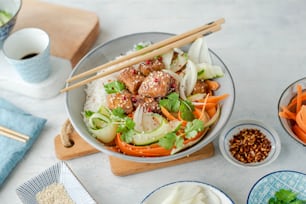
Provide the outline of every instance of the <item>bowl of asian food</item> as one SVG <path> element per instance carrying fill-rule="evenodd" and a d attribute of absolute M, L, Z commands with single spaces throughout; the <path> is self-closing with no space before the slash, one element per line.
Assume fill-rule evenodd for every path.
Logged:
<path fill-rule="evenodd" d="M 289 85 L 285 89 L 281 95 L 279 100 L 278 107 L 279 119 L 282 126 L 287 133 L 295 140 L 302 145 L 306 146 L 306 76 L 304 78 L 297 80 Z"/>
<path fill-rule="evenodd" d="M 20 0 L 1 0 L 0 3 L 0 47 L 3 42 L 7 37 L 14 27 L 17 19 L 17 16 L 20 10 L 22 5 L 22 1 Z"/>
<path fill-rule="evenodd" d="M 77 133 L 86 141 L 97 149 L 109 155 L 124 159 L 138 162 L 155 163 L 169 161 L 185 157 L 201 149 L 214 140 L 230 118 L 234 106 L 235 94 L 234 83 L 230 72 L 219 56 L 208 48 L 205 37 L 201 37 L 182 47 L 171 49 L 166 52 L 98 78 L 82 86 L 66 92 L 66 109 L 70 120 Z M 173 34 L 156 32 L 147 32 L 127 35 L 102 44 L 91 51 L 77 64 L 71 74 L 71 78 L 115 59 L 119 59 L 129 54 L 136 52 L 173 36 Z M 106 70 L 102 70 L 92 76 L 98 75 Z"/>

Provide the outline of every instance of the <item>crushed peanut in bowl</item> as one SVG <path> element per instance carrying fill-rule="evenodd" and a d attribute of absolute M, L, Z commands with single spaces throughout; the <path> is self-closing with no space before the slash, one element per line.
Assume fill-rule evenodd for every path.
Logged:
<path fill-rule="evenodd" d="M 221 135 L 219 139 L 219 144 L 220 150 L 223 156 L 229 161 L 234 164 L 239 166 L 252 167 L 256 167 L 266 165 L 274 161 L 278 156 L 280 152 L 281 147 L 279 138 L 277 132 L 273 129 L 269 127 L 265 124 L 257 121 L 251 120 L 245 121 L 239 121 L 233 122 L 227 126 Z"/>
<path fill-rule="evenodd" d="M 230 148 L 230 152 L 234 158 L 244 163 L 262 162 L 266 157 L 267 158 L 271 150 L 271 143 L 269 139 L 267 139 L 266 135 L 262 133 L 259 129 L 253 128 L 246 128 L 241 130 L 240 129 L 239 133 L 235 134 L 231 140 L 229 142 Z"/>

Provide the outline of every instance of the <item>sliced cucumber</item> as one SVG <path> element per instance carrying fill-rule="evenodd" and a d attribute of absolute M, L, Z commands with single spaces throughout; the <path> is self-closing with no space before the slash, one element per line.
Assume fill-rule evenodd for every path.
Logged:
<path fill-rule="evenodd" d="M 100 113 L 94 113 L 89 119 L 89 125 L 90 127 L 88 128 L 95 129 L 100 129 L 104 127 L 109 123 L 111 122 L 111 119 L 105 115 Z"/>
<path fill-rule="evenodd" d="M 5 11 L 1 10 L 0 11 L 0 26 L 4 25 L 6 23 L 11 19 L 12 15 L 9 13 Z"/>
<path fill-rule="evenodd" d="M 101 106 L 98 111 L 100 113 L 108 117 L 110 117 L 111 113 L 111 110 L 105 106 Z"/>
<path fill-rule="evenodd" d="M 152 131 L 146 132 L 139 132 L 134 135 L 133 136 L 132 140 L 135 145 L 145 145 L 150 144 L 156 142 L 163 137 L 164 137 L 165 134 L 169 132 L 170 128 L 170 127 L 166 119 L 163 118 L 161 122 L 160 126 Z M 161 115 L 160 117 L 162 117 Z"/>
<path fill-rule="evenodd" d="M 94 136 L 98 139 L 104 143 L 109 143 L 115 139 L 117 132 L 116 134 L 117 125 L 116 125 L 112 123 L 108 123 L 107 125 L 100 129 L 93 129 L 89 128 L 89 130 L 93 135 Z"/>
<path fill-rule="evenodd" d="M 200 63 L 202 64 L 198 64 L 198 79 L 212 79 L 222 77 L 224 76 L 224 73 L 220 66 L 215 65 L 211 65 L 206 63 Z"/>

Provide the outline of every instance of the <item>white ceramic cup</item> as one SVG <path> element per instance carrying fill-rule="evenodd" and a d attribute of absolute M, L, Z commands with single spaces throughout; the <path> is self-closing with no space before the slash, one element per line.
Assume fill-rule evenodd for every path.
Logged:
<path fill-rule="evenodd" d="M 3 53 L 5 57 L 10 64 L 15 67 L 17 71 L 23 80 L 30 83 L 37 83 L 43 81 L 48 78 L 51 71 L 50 56 L 50 40 L 48 34 L 44 31 L 38 28 L 24 28 L 13 33 L 4 41 L 3 48 Z"/>

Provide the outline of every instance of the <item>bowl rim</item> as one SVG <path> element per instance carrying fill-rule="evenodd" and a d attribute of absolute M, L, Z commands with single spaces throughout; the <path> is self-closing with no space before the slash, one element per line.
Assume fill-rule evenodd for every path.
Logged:
<path fill-rule="evenodd" d="M 269 165 L 271 163 L 276 160 L 279 155 L 281 151 L 281 142 L 278 134 L 275 129 L 268 125 L 260 121 L 255 120 L 251 119 L 248 119 L 244 120 L 237 120 L 233 121 L 227 125 L 227 126 L 222 132 L 219 138 L 219 148 L 221 153 L 226 160 L 231 163 L 237 166 L 247 168 L 257 168 Z M 270 160 L 265 160 L 269 157 L 260 162 L 254 163 L 243 163 L 232 157 L 230 153 L 226 150 L 225 145 L 229 145 L 224 143 L 226 142 L 225 138 L 228 132 L 237 128 L 238 128 L 243 125 L 250 125 L 255 126 L 259 129 L 264 130 L 269 133 L 269 135 L 274 139 L 271 142 L 273 148 L 272 149 L 270 153 L 274 153 L 273 154 L 269 159 Z"/>
<path fill-rule="evenodd" d="M 281 118 L 277 113 L 279 121 L 281 125 L 285 131 L 293 140 L 299 144 L 300 144 L 305 147 L 306 147 L 306 143 L 305 143 L 298 138 L 295 134 L 293 134 L 289 131 L 287 129 L 284 124 L 284 121 L 288 120 L 283 118 Z M 293 82 L 290 83 L 282 92 L 279 98 L 278 103 L 277 110 L 279 114 L 281 108 L 280 106 L 281 102 L 286 92 L 293 86 L 299 82 L 305 80 L 306 82 L 306 77 L 305 77 L 298 79 Z"/>
<path fill-rule="evenodd" d="M 81 132 L 77 125 L 71 118 L 71 114 L 68 108 L 67 104 L 69 103 L 68 96 L 69 92 L 65 92 L 65 103 L 66 111 L 70 120 L 72 124 L 75 129 L 84 140 L 100 151 L 112 156 L 118 157 L 118 154 L 120 154 L 120 159 L 122 159 L 136 162 L 147 163 L 158 163 L 171 161 L 182 158 L 193 153 L 198 151 L 205 146 L 202 145 L 198 146 L 199 145 L 194 145 L 183 151 L 174 154 L 169 156 L 153 157 L 139 157 L 127 155 L 120 153 L 115 152 L 111 150 L 103 149 L 100 145 L 93 143 L 87 138 L 82 136 Z M 72 77 L 77 70 L 77 69 L 84 61 L 98 50 L 116 41 L 129 37 L 140 35 L 163 35 L 172 36 L 176 34 L 164 32 L 138 32 L 134 33 L 125 35 L 113 39 L 97 46 L 90 51 L 76 64 L 75 68 L 71 72 L 69 77 Z M 229 113 L 219 131 L 216 132 L 216 136 L 205 141 L 208 144 L 217 138 L 217 137 L 230 119 L 234 108 L 236 97 L 236 93 L 235 84 L 231 72 L 221 58 L 213 51 L 209 49 L 210 53 L 216 58 L 217 58 L 227 72 L 227 74 L 232 84 L 233 90 L 233 102 L 230 108 L 231 108 Z M 197 144 L 201 143 L 204 140 L 200 140 Z M 67 86 L 70 84 L 68 83 L 65 85 Z"/>
<path fill-rule="evenodd" d="M 14 16 L 13 14 L 9 21 L 4 24 L 1 26 L 0 25 L 0 29 L 5 27 L 10 24 L 11 24 L 11 22 L 16 20 L 17 16 L 19 13 L 21 9 L 23 4 L 23 0 L 19 0 L 19 6 L 17 10 L 14 14 Z"/>
<path fill-rule="evenodd" d="M 164 184 L 156 188 L 146 195 L 141 202 L 141 204 L 142 204 L 151 196 L 155 193 L 164 188 L 165 188 L 177 185 L 178 184 L 196 184 L 210 188 L 211 188 L 217 191 L 223 195 L 233 204 L 234 204 L 234 202 L 232 198 L 226 193 L 223 190 L 216 186 L 206 182 L 195 180 L 177 180 L 179 181 L 175 181 Z"/>

